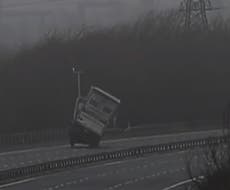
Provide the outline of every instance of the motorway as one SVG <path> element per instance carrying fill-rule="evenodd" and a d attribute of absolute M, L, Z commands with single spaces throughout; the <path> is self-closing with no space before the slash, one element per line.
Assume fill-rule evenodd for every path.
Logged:
<path fill-rule="evenodd" d="M 64 159 L 72 157 L 76 157 L 86 155 L 94 154 L 102 152 L 107 152 L 130 148 L 131 147 L 147 145 L 152 145 L 156 144 L 172 142 L 188 140 L 202 138 L 210 136 L 217 136 L 221 135 L 221 130 L 212 130 L 210 131 L 204 131 L 185 133 L 173 134 L 167 135 L 163 135 L 144 137 L 137 137 L 125 139 L 108 140 L 102 142 L 99 148 L 94 149 L 90 149 L 84 146 L 79 145 L 72 149 L 67 145 L 56 146 L 31 149 L 22 150 L 7 152 L 0 153 L 0 171 L 6 170 L 8 169 L 17 168 L 25 166 L 37 164 L 49 161 Z"/>
<path fill-rule="evenodd" d="M 8 190 L 60 190 L 74 190 L 78 189 L 83 190 L 148 190 L 165 190 L 172 185 L 189 179 L 186 167 L 186 161 L 188 157 L 191 157 L 191 152 L 181 151 L 182 152 L 177 152 L 161 154 L 156 154 L 146 157 L 140 157 L 136 159 L 103 163 L 99 165 L 93 165 L 83 168 L 73 168 L 69 170 L 49 175 L 46 175 L 29 179 L 24 181 L 12 183 L 4 186 L 0 186 L 1 189 Z M 194 160 L 201 160 L 202 156 L 202 152 L 198 149 L 192 153 Z M 199 168 L 199 164 L 193 164 L 193 166 Z M 193 163 L 203 163 L 198 161 L 197 161 Z"/>

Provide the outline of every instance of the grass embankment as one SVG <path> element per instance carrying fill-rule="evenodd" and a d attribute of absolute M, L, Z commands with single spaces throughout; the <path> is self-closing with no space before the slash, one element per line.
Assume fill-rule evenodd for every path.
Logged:
<path fill-rule="evenodd" d="M 53 127 L 65 127 L 72 114 L 74 99 L 76 92 L 74 78 L 72 74 L 72 65 L 77 64 L 83 70 L 82 81 L 83 93 L 87 92 L 91 84 L 97 85 L 117 96 L 123 101 L 120 111 L 120 120 L 125 122 L 130 119 L 131 124 L 164 122 L 173 121 L 183 121 L 220 119 L 222 110 L 229 100 L 230 96 L 229 82 L 230 78 L 230 68 L 229 64 L 230 56 L 230 32 L 229 23 L 222 21 L 213 23 L 210 31 L 202 32 L 195 31 L 189 32 L 184 32 L 177 14 L 173 13 L 167 13 L 163 15 L 155 15 L 151 14 L 139 20 L 135 23 L 114 27 L 109 29 L 93 30 L 83 30 L 79 33 L 73 34 L 55 34 L 48 37 L 32 48 L 20 51 L 12 60 L 8 60 L 4 67 L 0 71 L 0 121 L 1 131 L 17 131 Z"/>
<path fill-rule="evenodd" d="M 205 153 L 206 157 L 205 155 L 207 161 L 204 168 L 200 171 L 204 179 L 196 183 L 195 182 L 194 190 L 229 190 L 230 188 L 230 180 L 229 182 L 230 176 L 230 147 L 228 142 L 227 144 L 218 146 L 219 147 L 213 147 L 209 149 L 210 150 Z"/>
<path fill-rule="evenodd" d="M 205 182 L 200 184 L 199 189 L 200 190 L 229 190 L 230 188 L 230 180 L 229 182 L 230 176 L 230 167 L 229 165 L 226 167 L 224 167 L 205 177 L 207 177 L 207 178 Z"/>

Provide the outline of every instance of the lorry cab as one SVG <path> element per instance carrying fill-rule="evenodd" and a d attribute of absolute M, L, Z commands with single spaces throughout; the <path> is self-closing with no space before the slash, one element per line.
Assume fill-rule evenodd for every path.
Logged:
<path fill-rule="evenodd" d="M 73 123 L 69 132 L 70 138 L 70 143 L 72 147 L 76 143 L 80 143 L 87 144 L 91 146 L 98 146 L 100 140 L 104 133 L 105 128 L 108 126 L 115 115 L 117 111 L 120 101 L 119 99 L 115 97 L 101 89 L 97 87 L 92 86 L 87 96 L 83 98 L 79 99 L 75 109 L 76 109 Z"/>

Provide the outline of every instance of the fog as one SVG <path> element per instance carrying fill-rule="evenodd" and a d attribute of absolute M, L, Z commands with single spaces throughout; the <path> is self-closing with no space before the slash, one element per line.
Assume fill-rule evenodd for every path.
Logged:
<path fill-rule="evenodd" d="M 38 41 L 43 37 L 45 33 L 52 31 L 62 31 L 77 30 L 83 26 L 106 27 L 122 23 L 132 22 L 142 15 L 151 10 L 158 12 L 161 11 L 178 8 L 181 0 L 0 0 L 0 47 L 9 48 L 19 48 L 23 45 L 27 45 L 32 44 Z M 214 5 L 225 9 L 219 10 L 211 14 L 221 15 L 225 17 L 229 16 L 229 11 L 228 7 L 230 3 L 228 0 L 220 0 L 217 2 L 213 2 Z"/>

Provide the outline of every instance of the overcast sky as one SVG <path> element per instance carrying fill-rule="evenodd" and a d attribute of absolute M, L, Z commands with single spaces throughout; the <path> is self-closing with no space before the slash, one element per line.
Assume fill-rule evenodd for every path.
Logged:
<path fill-rule="evenodd" d="M 36 42 L 44 33 L 55 29 L 59 30 L 76 29 L 83 24 L 101 26 L 109 26 L 115 24 L 135 20 L 140 15 L 152 9 L 155 10 L 165 10 L 178 7 L 181 0 L 0 0 L 0 46 L 13 46 L 16 44 Z M 226 16 L 230 12 L 228 8 L 230 4 L 230 0 L 215 0 L 213 4 L 226 8 L 218 13 Z"/>

